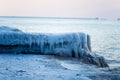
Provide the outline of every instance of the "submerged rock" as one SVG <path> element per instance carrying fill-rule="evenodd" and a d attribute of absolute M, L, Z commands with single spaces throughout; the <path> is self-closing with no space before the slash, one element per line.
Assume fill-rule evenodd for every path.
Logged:
<path fill-rule="evenodd" d="M 0 52 L 3 53 L 31 53 L 38 54 L 53 55 L 57 55 L 71 57 L 79 58 L 83 60 L 85 62 L 97 65 L 101 67 L 108 67 L 108 66 L 104 58 L 93 53 L 92 54 L 91 46 L 90 35 L 83 33 L 74 33 L 56 34 L 50 34 L 30 33 L 26 33 L 21 31 L 17 29 L 13 29 L 8 27 L 4 27 L 3 30 L 5 31 L 0 32 Z M 1 30 L 2 28 L 2 27 L 0 28 Z M 8 31 L 9 30 L 11 31 Z"/>

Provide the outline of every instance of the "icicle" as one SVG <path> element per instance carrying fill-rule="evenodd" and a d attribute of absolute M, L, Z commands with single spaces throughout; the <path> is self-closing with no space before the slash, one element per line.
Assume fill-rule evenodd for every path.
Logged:
<path fill-rule="evenodd" d="M 92 51 L 91 48 L 91 42 L 90 35 L 87 35 L 87 42 L 88 48 L 90 52 Z"/>
<path fill-rule="evenodd" d="M 83 48 L 86 50 L 88 50 L 87 39 L 87 35 L 85 34 L 83 34 Z"/>
<path fill-rule="evenodd" d="M 49 42 L 50 46 L 50 52 L 52 49 L 52 44 L 51 43 L 53 42 Z"/>
<path fill-rule="evenodd" d="M 61 45 L 63 49 L 63 41 L 64 41 L 62 37 L 61 41 Z"/>
<path fill-rule="evenodd" d="M 32 40 L 30 35 L 29 38 L 29 45 L 31 49 L 32 44 Z"/>
<path fill-rule="evenodd" d="M 40 40 L 40 52 L 43 53 L 43 35 Z"/>

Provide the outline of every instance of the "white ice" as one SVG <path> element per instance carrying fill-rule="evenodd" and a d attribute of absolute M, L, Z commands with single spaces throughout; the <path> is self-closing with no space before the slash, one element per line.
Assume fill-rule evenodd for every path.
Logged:
<path fill-rule="evenodd" d="M 45 54 L 51 54 L 67 56 L 79 57 L 83 55 L 83 53 L 84 53 L 88 54 L 87 53 L 91 52 L 91 48 L 90 37 L 88 34 L 82 33 L 72 33 L 56 34 L 52 34 L 48 33 L 44 34 L 38 33 L 29 33 L 23 32 L 17 29 L 12 28 L 3 26 L 1 26 L 0 29 L 1 33 L 0 31 L 0 45 L 29 45 L 29 47 L 33 46 L 35 45 L 38 49 L 39 47 L 39 52 L 41 52 Z"/>

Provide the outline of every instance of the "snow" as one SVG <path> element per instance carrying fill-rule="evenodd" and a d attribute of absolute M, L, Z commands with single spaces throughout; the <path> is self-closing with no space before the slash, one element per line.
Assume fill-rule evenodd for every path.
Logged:
<path fill-rule="evenodd" d="M 118 80 L 120 79 L 120 75 L 117 73 L 112 73 L 105 68 L 103 69 L 96 67 L 92 65 L 85 64 L 79 61 L 78 59 L 65 57 L 58 57 L 54 56 L 44 55 L 27 54 L 0 54 L 0 80 L 4 79 L 5 80 L 51 80 L 85 80 Z M 99 76 L 102 75 L 104 76 Z M 104 71 L 105 70 L 107 71 Z"/>
<path fill-rule="evenodd" d="M 96 69 L 95 70 L 93 66 L 90 67 L 89 64 L 87 67 L 86 65 L 79 62 L 74 59 L 72 60 L 68 58 L 68 60 L 66 57 L 66 60 L 61 58 L 62 59 L 60 59 L 56 57 L 51 56 L 37 55 L 30 55 L 17 54 L 19 55 L 13 54 L 0 54 L 0 62 L 1 66 L 0 67 L 0 80 L 2 80 L 4 77 L 4 80 L 22 80 L 47 80 L 51 79 L 54 80 L 92 80 L 88 77 L 86 76 L 91 75 L 95 75 L 95 71 L 96 71 L 100 71 Z M 90 68 L 90 72 L 89 70 Z M 94 71 L 92 71 L 93 69 Z"/>

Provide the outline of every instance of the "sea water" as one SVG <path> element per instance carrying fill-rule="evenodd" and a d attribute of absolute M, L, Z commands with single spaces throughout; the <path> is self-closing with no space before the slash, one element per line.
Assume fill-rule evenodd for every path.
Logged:
<path fill-rule="evenodd" d="M 63 33 L 80 32 L 84 32 L 89 34 L 91 35 L 92 47 L 92 51 L 100 55 L 105 57 L 106 58 L 108 63 L 109 63 L 110 67 L 120 67 L 120 21 L 116 20 L 97 19 L 90 19 L 72 18 L 44 18 L 38 17 L 40 18 L 32 17 L 0 17 L 0 26 L 7 26 L 17 28 L 25 32 L 42 33 L 56 33 L 54 34 Z"/>

